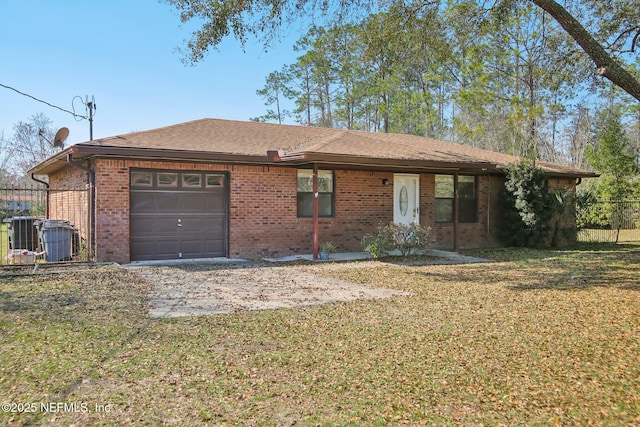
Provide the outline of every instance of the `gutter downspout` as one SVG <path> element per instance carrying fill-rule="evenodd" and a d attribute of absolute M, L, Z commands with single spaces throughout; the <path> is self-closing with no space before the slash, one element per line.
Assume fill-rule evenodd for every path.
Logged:
<path fill-rule="evenodd" d="M 66 161 L 70 165 L 86 172 L 88 176 L 88 183 L 90 187 L 89 204 L 89 228 L 90 226 L 89 235 L 89 251 L 91 254 L 95 254 L 95 214 L 94 210 L 95 202 L 95 172 L 90 168 L 74 161 L 72 157 L 72 153 L 68 153 Z"/>
<path fill-rule="evenodd" d="M 31 173 L 31 179 L 37 182 L 45 185 L 46 189 L 46 206 L 45 219 L 49 219 L 50 207 L 50 191 L 49 193 L 50 186 L 48 182 L 36 178 L 34 173 Z"/>

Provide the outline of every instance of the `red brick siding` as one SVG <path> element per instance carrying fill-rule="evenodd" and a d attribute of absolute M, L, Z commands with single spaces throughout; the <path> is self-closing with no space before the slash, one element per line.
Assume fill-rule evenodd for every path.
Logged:
<path fill-rule="evenodd" d="M 296 194 L 297 185 L 295 169 L 267 167 L 234 166 L 230 173 L 229 235 L 230 257 L 259 257 L 298 253 L 306 249 L 305 228 L 296 218 Z"/>
<path fill-rule="evenodd" d="M 129 262 L 129 177 L 131 168 L 214 171 L 228 173 L 229 179 L 229 245 L 228 256 L 233 257 L 257 258 L 267 256 L 279 256 L 312 252 L 313 224 L 311 218 L 297 218 L 297 173 L 295 168 L 210 164 L 163 161 L 119 160 L 97 159 L 94 165 L 96 173 L 96 254 L 99 261 L 109 260 L 121 262 Z M 359 251 L 361 238 L 379 225 L 393 221 L 393 172 L 337 171 L 335 173 L 335 217 L 319 219 L 319 242 L 332 241 L 339 251 Z M 499 215 L 498 203 L 504 179 L 500 177 L 478 176 L 478 223 L 458 225 L 458 248 L 498 245 L 496 234 Z M 422 174 L 420 181 L 420 224 L 431 226 L 438 239 L 437 247 L 451 249 L 453 245 L 453 224 L 435 224 L 435 179 L 433 174 Z M 66 173 L 79 179 L 84 172 L 77 170 L 56 175 L 52 179 L 62 179 Z M 383 185 L 383 179 L 388 179 L 388 185 Z M 567 179 L 563 184 L 573 182 Z"/>
<path fill-rule="evenodd" d="M 89 199 L 90 197 L 89 180 L 87 172 L 74 167 L 68 167 L 49 177 L 50 187 L 48 191 L 48 208 L 47 217 L 50 219 L 65 220 L 72 224 L 79 234 L 80 238 L 85 242 L 89 241 L 90 235 Z"/>
<path fill-rule="evenodd" d="M 241 171 L 238 167 L 231 175 L 230 214 L 230 257 L 256 257 L 311 253 L 313 249 L 313 219 L 297 217 L 297 170 L 292 168 L 246 168 Z M 393 195 L 393 185 L 383 186 L 382 179 L 387 178 L 391 184 L 393 174 L 337 170 L 335 174 L 335 217 L 319 219 L 319 242 L 332 241 L 339 251 L 359 251 L 362 236 L 375 229 L 378 224 L 393 220 L 393 207 L 389 205 Z"/>
<path fill-rule="evenodd" d="M 95 162 L 95 178 L 96 182 L 95 201 L 95 228 L 96 242 L 95 249 L 97 261 L 129 262 L 130 258 L 129 235 L 129 162 L 122 160 L 106 160 L 100 159 Z"/>
<path fill-rule="evenodd" d="M 458 249 L 498 246 L 495 227 L 493 227 L 497 222 L 498 213 L 496 208 L 503 182 L 500 177 L 481 175 L 477 177 L 477 221 L 473 223 L 458 223 Z M 433 229 L 437 240 L 434 247 L 445 249 L 452 249 L 454 245 L 454 223 L 435 223 L 435 175 L 428 175 L 422 175 L 421 184 L 422 199 L 421 220 L 422 225 L 430 225 Z"/>
<path fill-rule="evenodd" d="M 364 235 L 373 231 L 380 224 L 391 222 L 393 218 L 393 174 L 382 172 L 344 171 L 337 170 L 335 174 L 335 219 L 322 219 L 320 223 L 319 238 L 320 242 L 331 241 L 339 251 L 361 251 L 361 241 Z M 388 179 L 388 185 L 383 185 L 382 179 Z M 312 222 L 308 221 L 308 227 L 312 227 Z"/>
<path fill-rule="evenodd" d="M 575 237 L 570 233 L 567 234 L 562 231 L 565 229 L 575 229 L 576 225 L 575 207 L 576 179 L 571 179 L 551 178 L 549 181 L 549 191 L 554 192 L 559 191 L 563 193 L 569 193 L 570 199 L 568 200 L 569 206 L 567 206 L 564 213 L 561 218 L 556 218 L 556 225 L 557 229 L 554 234 L 553 238 L 549 242 L 549 244 L 554 244 L 560 247 L 572 245 L 575 241 Z"/>

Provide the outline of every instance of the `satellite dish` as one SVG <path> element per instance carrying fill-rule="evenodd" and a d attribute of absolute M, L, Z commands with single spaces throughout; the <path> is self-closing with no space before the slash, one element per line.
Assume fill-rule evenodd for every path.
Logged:
<path fill-rule="evenodd" d="M 54 138 L 53 146 L 58 148 L 62 148 L 64 147 L 64 143 L 66 140 L 69 134 L 69 129 L 65 127 L 61 127 L 57 132 Z"/>

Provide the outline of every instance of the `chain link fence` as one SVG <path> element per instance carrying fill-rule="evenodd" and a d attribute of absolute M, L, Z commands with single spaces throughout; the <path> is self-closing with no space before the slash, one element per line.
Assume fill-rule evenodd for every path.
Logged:
<path fill-rule="evenodd" d="M 80 261 L 85 262 L 92 261 L 93 257 L 92 227 L 90 213 L 90 188 L 76 189 L 72 188 L 14 187 L 0 188 L 0 268 L 15 265 L 36 265 L 42 263 L 54 263 Z"/>
<path fill-rule="evenodd" d="M 640 200 L 629 200 L 625 201 L 594 201 L 577 208 L 578 240 L 588 242 L 631 242 L 640 241 Z"/>

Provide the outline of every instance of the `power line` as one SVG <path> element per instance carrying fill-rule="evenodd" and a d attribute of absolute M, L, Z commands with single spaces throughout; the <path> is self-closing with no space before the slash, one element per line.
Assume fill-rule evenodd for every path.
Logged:
<path fill-rule="evenodd" d="M 88 117 L 77 114 L 73 112 L 52 104 L 43 100 L 37 98 L 33 96 L 22 92 L 14 88 L 0 83 L 0 86 L 14 91 L 21 95 L 28 97 L 34 100 L 67 113 L 75 117 L 73 118 L 79 117 L 82 119 L 88 119 Z"/>

